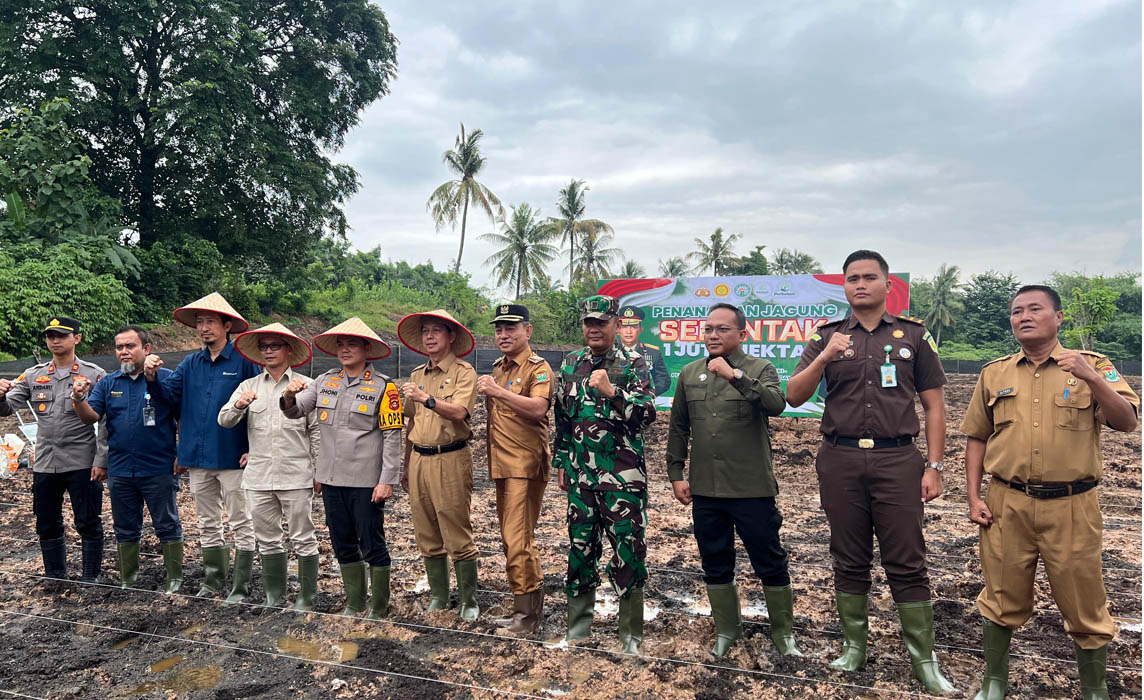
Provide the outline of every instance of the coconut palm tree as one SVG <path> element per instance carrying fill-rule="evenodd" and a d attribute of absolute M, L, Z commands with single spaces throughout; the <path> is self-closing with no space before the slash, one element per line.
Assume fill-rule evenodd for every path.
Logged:
<path fill-rule="evenodd" d="M 959 266 L 949 266 L 942 264 L 932 283 L 932 300 L 929 312 L 923 320 L 934 335 L 935 343 L 940 345 L 942 332 L 944 328 L 954 325 L 957 315 L 963 308 L 961 303 L 957 296 L 957 290 L 960 286 L 959 279 Z"/>
<path fill-rule="evenodd" d="M 577 238 L 583 236 L 595 236 L 602 233 L 614 234 L 611 226 L 600 220 L 583 218 L 586 207 L 586 193 L 589 188 L 582 180 L 573 179 L 560 192 L 557 206 L 560 214 L 559 218 L 550 218 L 549 222 L 559 233 L 562 245 L 567 245 L 569 253 L 569 289 L 572 285 L 576 266 L 575 259 L 578 250 Z"/>
<path fill-rule="evenodd" d="M 659 260 L 659 270 L 662 277 L 669 278 L 679 278 L 687 275 L 689 268 L 684 258 L 679 256 L 667 258 L 667 260 Z"/>
<path fill-rule="evenodd" d="M 813 257 L 806 253 L 792 249 L 783 248 L 775 252 L 771 260 L 771 275 L 819 274 L 823 272 L 821 264 Z"/>
<path fill-rule="evenodd" d="M 440 185 L 431 195 L 426 204 L 438 231 L 446 224 L 454 227 L 459 212 L 461 217 L 461 232 L 460 245 L 453 271 L 459 273 L 463 252 L 467 222 L 467 215 L 470 203 L 484 211 L 493 222 L 505 218 L 505 211 L 496 195 L 475 179 L 486 163 L 486 158 L 481 154 L 479 142 L 484 133 L 478 129 L 466 134 L 463 122 L 454 147 L 442 154 L 442 162 L 459 177 Z"/>
<path fill-rule="evenodd" d="M 697 250 L 687 255 L 688 259 L 696 260 L 695 272 L 701 272 L 710 266 L 715 276 L 723 274 L 727 266 L 737 261 L 732 248 L 733 244 L 741 238 L 741 234 L 732 234 L 725 237 L 721 227 L 715 230 L 710 237 L 710 243 L 699 238 L 694 238 Z"/>
<path fill-rule="evenodd" d="M 646 272 L 644 267 L 634 260 L 626 260 L 621 268 L 617 272 L 618 278 L 631 279 L 636 279 L 646 277 Z"/>
<path fill-rule="evenodd" d="M 496 276 L 498 285 L 508 284 L 515 285 L 515 299 L 519 299 L 522 293 L 530 291 L 534 282 L 545 275 L 544 268 L 557 254 L 556 248 L 547 242 L 552 236 L 552 228 L 537 220 L 540 210 L 533 210 L 527 203 L 511 208 L 511 217 L 508 221 L 502 220 L 502 233 L 486 233 L 480 238 L 499 245 L 500 249 L 485 261 L 485 265 L 491 265 Z"/>
<path fill-rule="evenodd" d="M 574 267 L 569 279 L 586 281 L 612 277 L 610 270 L 611 266 L 621 257 L 622 251 L 618 248 L 608 246 L 613 240 L 613 235 L 602 232 L 598 234 L 587 234 L 582 237 L 577 246 L 577 254 L 573 261 Z"/>

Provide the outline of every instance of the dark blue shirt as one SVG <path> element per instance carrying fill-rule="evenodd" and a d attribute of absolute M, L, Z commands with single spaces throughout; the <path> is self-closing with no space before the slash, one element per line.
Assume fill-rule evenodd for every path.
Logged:
<path fill-rule="evenodd" d="M 99 416 L 107 418 L 106 423 L 109 450 L 108 457 L 109 477 L 140 477 L 172 474 L 176 452 L 176 420 L 178 416 L 177 406 L 152 395 L 151 404 L 156 410 L 156 426 L 145 426 L 143 415 L 148 384 L 141 373 L 134 379 L 117 369 L 94 385 L 88 399 L 88 404 Z M 171 370 L 160 368 L 159 377 L 174 374 Z"/>
<path fill-rule="evenodd" d="M 209 350 L 205 348 L 184 358 L 173 372 L 164 376 L 157 382 L 148 382 L 153 392 L 180 406 L 180 420 L 178 450 L 178 464 L 182 467 L 216 469 L 238 469 L 240 456 L 248 451 L 247 429 L 245 419 L 233 428 L 223 428 L 218 423 L 219 412 L 241 382 L 260 373 L 262 369 L 239 354 L 229 340 L 213 362 Z"/>

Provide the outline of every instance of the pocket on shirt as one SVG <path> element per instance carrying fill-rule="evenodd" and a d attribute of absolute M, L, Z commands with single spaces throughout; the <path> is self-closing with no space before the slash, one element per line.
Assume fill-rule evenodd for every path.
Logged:
<path fill-rule="evenodd" d="M 350 405 L 347 424 L 349 428 L 362 431 L 368 431 L 373 429 L 377 424 L 377 406 L 376 402 L 355 401 Z"/>
<path fill-rule="evenodd" d="M 54 388 L 49 386 L 37 387 L 30 393 L 28 402 L 31 406 L 37 416 L 45 416 L 50 414 L 54 403 Z"/>
<path fill-rule="evenodd" d="M 248 425 L 253 427 L 257 431 L 265 431 L 269 429 L 269 417 L 266 413 L 270 403 L 260 398 L 251 403 L 247 409 L 248 417 Z"/>
<path fill-rule="evenodd" d="M 1017 391 L 1014 387 L 1014 389 L 1003 395 L 992 393 L 988 401 L 988 405 L 992 411 L 994 428 L 997 429 L 1011 424 L 1016 419 L 1017 411 L 1017 405 L 1016 401 Z"/>
<path fill-rule="evenodd" d="M 689 382 L 684 385 L 685 392 L 688 404 L 689 416 L 692 421 L 703 420 L 706 412 L 704 406 L 706 402 L 708 386 L 708 382 L 704 381 L 697 382 Z"/>
<path fill-rule="evenodd" d="M 1062 393 L 1054 395 L 1054 420 L 1057 427 L 1067 430 L 1082 431 L 1088 431 L 1094 429 L 1094 416 L 1091 392 L 1070 392 L 1069 398 L 1065 399 Z"/>

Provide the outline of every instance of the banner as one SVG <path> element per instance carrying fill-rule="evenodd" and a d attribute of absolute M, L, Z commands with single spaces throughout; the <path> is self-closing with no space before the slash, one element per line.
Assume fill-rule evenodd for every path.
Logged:
<path fill-rule="evenodd" d="M 598 292 L 619 298 L 621 306 L 632 305 L 644 310 L 644 318 L 640 341 L 660 351 L 671 379 L 670 389 L 656 398 L 657 409 L 670 408 L 677 378 L 684 365 L 707 356 L 702 330 L 711 304 L 722 302 L 740 306 L 746 316 L 748 337 L 741 348 L 749 355 L 766 359 L 774 365 L 784 388 L 798 363 L 806 344 L 819 325 L 846 317 L 850 311 L 844 294 L 842 273 L 784 276 L 710 277 L 602 280 Z M 890 274 L 891 288 L 887 298 L 887 311 L 894 315 L 907 314 L 909 307 L 909 273 Z M 796 408 L 786 407 L 785 416 L 822 417 L 824 389 L 821 383 L 814 396 L 804 405 Z"/>

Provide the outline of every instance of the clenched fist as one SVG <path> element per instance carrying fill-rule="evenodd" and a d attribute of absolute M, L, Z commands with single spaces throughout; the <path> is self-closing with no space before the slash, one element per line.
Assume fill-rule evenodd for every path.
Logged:
<path fill-rule="evenodd" d="M 1060 368 L 1070 373 L 1078 379 L 1086 381 L 1095 380 L 1099 379 L 1099 376 L 1081 353 L 1071 350 L 1065 350 L 1056 357 L 1056 362 Z"/>
<path fill-rule="evenodd" d="M 606 370 L 598 369 L 592 372 L 589 378 L 588 386 L 594 389 L 600 394 L 606 398 L 610 399 L 615 397 L 616 393 L 615 386 L 611 383 Z"/>
<path fill-rule="evenodd" d="M 82 375 L 77 375 L 73 381 L 72 390 L 72 398 L 76 401 L 80 401 L 84 400 L 91 383 L 90 379 Z"/>
<path fill-rule="evenodd" d="M 710 359 L 707 365 L 708 370 L 714 374 L 728 381 L 732 381 L 734 377 L 733 369 L 722 356 L 717 356 Z"/>
<path fill-rule="evenodd" d="M 11 389 L 13 385 L 9 380 L 5 379 L 0 379 L 0 398 L 4 397 Z"/>
<path fill-rule="evenodd" d="M 283 393 L 283 397 L 289 401 L 292 401 L 297 394 L 304 390 L 307 386 L 307 382 L 300 377 L 294 377 L 288 384 Z"/>
<path fill-rule="evenodd" d="M 841 355 L 850 347 L 851 335 L 835 332 L 831 337 L 822 353 L 825 359 L 829 361 L 835 355 Z"/>
<path fill-rule="evenodd" d="M 406 400 L 418 403 L 424 403 L 429 396 L 426 392 L 421 389 L 414 382 L 406 382 L 401 388 L 401 393 Z"/>
<path fill-rule="evenodd" d="M 157 355 L 151 354 L 146 356 L 144 363 L 144 372 L 146 380 L 156 380 L 158 369 L 164 365 L 163 360 Z"/>
<path fill-rule="evenodd" d="M 482 394 L 495 397 L 500 394 L 503 388 L 499 386 L 491 375 L 480 375 L 477 380 L 477 391 Z"/>
<path fill-rule="evenodd" d="M 257 397 L 256 393 L 251 391 L 243 391 L 235 403 L 234 408 L 241 410 L 246 409 Z"/>

